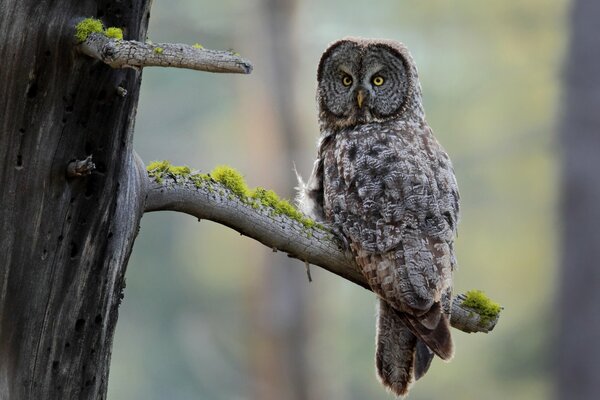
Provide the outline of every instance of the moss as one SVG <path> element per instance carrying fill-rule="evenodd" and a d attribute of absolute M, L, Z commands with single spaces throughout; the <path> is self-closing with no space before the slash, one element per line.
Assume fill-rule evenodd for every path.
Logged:
<path fill-rule="evenodd" d="M 115 27 L 109 27 L 104 32 L 107 37 L 112 38 L 118 40 L 123 40 L 123 33 L 122 29 Z"/>
<path fill-rule="evenodd" d="M 161 47 L 156 47 L 155 49 L 154 47 L 154 52 L 158 54 L 162 54 L 164 51 L 165 50 Z"/>
<path fill-rule="evenodd" d="M 477 290 L 471 290 L 466 293 L 466 297 L 462 304 L 463 306 L 474 310 L 480 315 L 482 324 L 487 324 L 491 320 L 497 318 L 502 308 L 499 304 L 494 302 L 485 295 L 483 291 Z"/>
<path fill-rule="evenodd" d="M 162 161 L 155 161 L 149 164 L 146 168 L 149 176 L 155 178 L 156 183 L 162 183 L 163 177 L 167 174 L 175 178 L 179 177 L 184 178 L 190 177 L 191 173 L 191 169 L 186 166 L 173 166 L 167 159 Z"/>
<path fill-rule="evenodd" d="M 256 187 L 251 193 L 250 197 L 256 200 L 264 206 L 268 207 L 275 208 L 280 200 L 279 196 L 275 192 L 271 190 L 267 190 L 261 187 Z"/>
<path fill-rule="evenodd" d="M 265 189 L 257 186 L 251 193 L 251 198 L 255 200 L 266 207 L 272 208 L 275 214 L 283 214 L 303 224 L 307 228 L 315 227 L 316 223 L 311 219 L 305 216 L 291 204 L 287 200 L 281 199 L 279 197 L 274 191 Z"/>
<path fill-rule="evenodd" d="M 199 188 L 206 182 L 210 180 L 210 178 L 207 174 L 203 174 L 199 173 L 198 174 L 194 174 L 189 176 L 190 179 L 194 184 L 197 188 Z M 209 187 L 209 191 L 213 191 L 210 189 Z"/>
<path fill-rule="evenodd" d="M 90 34 L 95 33 L 104 33 L 104 28 L 103 24 L 100 20 L 93 18 L 86 18 L 77 24 L 75 28 L 75 37 L 78 42 L 82 42 L 86 40 Z"/>
<path fill-rule="evenodd" d="M 196 43 L 192 46 L 197 49 L 202 49 L 204 48 L 201 44 L 197 43 Z"/>
<path fill-rule="evenodd" d="M 211 179 L 221 184 L 226 188 L 230 190 L 232 194 L 227 194 L 228 199 L 233 200 L 235 196 L 256 210 L 262 206 L 271 209 L 274 214 L 279 215 L 285 215 L 299 222 L 306 228 L 323 228 L 313 220 L 305 216 L 288 201 L 280 198 L 274 191 L 260 187 L 250 190 L 243 177 L 238 171 L 231 167 L 223 165 L 215 167 L 209 174 L 192 173 L 191 169 L 186 166 L 174 166 L 167 160 L 161 161 L 154 161 L 147 166 L 147 171 L 149 176 L 155 179 L 156 183 L 162 183 L 165 176 L 168 175 L 176 179 L 179 177 L 190 180 L 197 187 L 208 184 L 208 190 L 212 192 L 213 190 L 209 183 Z M 227 195 L 222 191 L 218 191 L 223 195 Z"/>
<path fill-rule="evenodd" d="M 190 175 L 191 174 L 191 170 L 189 167 L 185 166 L 170 166 L 168 172 L 176 176 L 186 177 Z"/>
<path fill-rule="evenodd" d="M 161 161 L 154 161 L 149 164 L 146 168 L 149 176 L 155 178 L 156 183 L 162 183 L 162 179 L 165 173 L 167 173 L 170 167 L 171 167 L 171 163 L 166 160 Z"/>
<path fill-rule="evenodd" d="M 242 176 L 238 171 L 231 167 L 223 165 L 215 167 L 212 172 L 211 170 L 210 176 L 216 181 L 222 184 L 231 190 L 235 194 L 239 197 L 245 200 L 250 195 L 250 191 L 244 180 Z"/>
<path fill-rule="evenodd" d="M 90 34 L 95 33 L 101 33 L 110 38 L 118 40 L 123 40 L 123 34 L 122 29 L 115 27 L 110 27 L 105 30 L 103 23 L 99 19 L 91 18 L 87 18 L 78 23 L 75 28 L 75 37 L 78 42 L 82 42 L 86 40 Z"/>

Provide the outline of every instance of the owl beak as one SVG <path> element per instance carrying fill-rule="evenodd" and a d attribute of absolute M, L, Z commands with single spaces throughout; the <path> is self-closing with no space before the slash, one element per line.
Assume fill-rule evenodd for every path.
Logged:
<path fill-rule="evenodd" d="M 359 108 L 362 108 L 363 100 L 364 102 L 365 96 L 363 90 L 359 90 L 357 94 L 357 103 Z"/>

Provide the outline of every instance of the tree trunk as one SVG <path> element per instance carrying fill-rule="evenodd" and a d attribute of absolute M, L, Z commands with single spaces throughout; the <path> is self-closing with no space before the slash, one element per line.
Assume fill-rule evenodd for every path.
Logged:
<path fill-rule="evenodd" d="M 559 304 L 560 314 L 560 332 L 557 346 L 557 399 L 589 399 L 598 398 L 600 387 L 598 376 L 600 369 L 600 318 L 598 310 L 600 303 L 600 269 L 598 253 L 600 234 L 598 227 L 600 220 L 600 50 L 600 3 L 596 0 L 575 0 L 572 8 L 570 45 L 566 65 L 564 107 L 560 147 L 563 152 L 562 189 L 562 202 L 561 206 L 563 255 Z"/>
<path fill-rule="evenodd" d="M 0 4 L 0 85 L 3 91 L 0 101 L 0 290 L 0 399 L 104 399 L 106 392 L 112 341 L 124 285 L 124 273 L 142 213 L 145 172 L 139 165 L 132 149 L 132 133 L 142 74 L 131 69 L 118 71 L 74 51 L 74 26 L 81 17 L 97 16 L 108 26 L 122 27 L 127 38 L 144 40 L 149 16 L 150 0 L 131 0 L 123 3 L 106 0 L 3 0 Z M 87 177 L 67 178 L 67 164 L 92 154 L 97 170 Z"/>

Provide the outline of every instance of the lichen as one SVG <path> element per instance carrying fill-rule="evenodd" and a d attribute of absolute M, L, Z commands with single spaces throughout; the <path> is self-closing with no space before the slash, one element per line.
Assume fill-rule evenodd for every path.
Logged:
<path fill-rule="evenodd" d="M 462 304 L 462 306 L 472 309 L 480 315 L 481 324 L 486 324 L 497 317 L 503 308 L 497 303 L 488 298 L 483 291 L 477 290 L 471 290 L 466 293 L 466 297 Z"/>
<path fill-rule="evenodd" d="M 121 28 L 113 27 L 109 27 L 104 32 L 107 37 L 112 38 L 118 40 L 123 40 L 123 32 Z"/>
<path fill-rule="evenodd" d="M 103 24 L 100 20 L 93 18 L 86 18 L 78 23 L 75 28 L 75 37 L 78 42 L 82 42 L 86 40 L 90 34 L 95 33 L 104 33 L 104 28 Z"/>
<path fill-rule="evenodd" d="M 91 18 L 86 18 L 78 23 L 75 28 L 75 37 L 78 42 L 84 42 L 88 38 L 90 34 L 95 33 L 100 33 L 110 38 L 118 40 L 123 40 L 123 34 L 122 29 L 115 27 L 110 27 L 105 30 L 103 23 L 99 19 Z"/>
<path fill-rule="evenodd" d="M 161 47 L 155 47 L 154 50 L 154 52 L 158 54 L 162 54 L 164 51 L 165 50 Z"/>
<path fill-rule="evenodd" d="M 197 49 L 202 49 L 204 48 L 201 44 L 197 43 L 196 43 L 192 46 Z"/>

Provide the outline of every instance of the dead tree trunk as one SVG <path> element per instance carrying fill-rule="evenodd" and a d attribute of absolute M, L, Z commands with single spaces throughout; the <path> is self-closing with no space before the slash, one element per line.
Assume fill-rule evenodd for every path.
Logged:
<path fill-rule="evenodd" d="M 115 70 L 104 64 L 78 55 L 74 49 L 74 28 L 78 18 L 94 15 L 102 16 L 106 23 L 124 28 L 128 37 L 145 39 L 150 1 L 134 0 L 121 4 L 106 0 L 73 0 L 60 2 L 32 0 L 3 0 L 0 6 L 0 86 L 3 92 L 0 98 L 0 283 L 0 399 L 100 399 L 105 397 L 112 340 L 124 284 L 124 273 L 143 210 L 140 188 L 146 172 L 138 166 L 132 150 L 132 135 L 141 74 L 133 70 Z M 83 159 L 92 154 L 96 169 L 90 176 L 67 178 L 67 167 L 72 160 Z M 127 97 L 119 96 L 119 86 L 127 91 Z"/>
<path fill-rule="evenodd" d="M 560 147 L 563 153 L 561 202 L 563 256 L 562 254 L 559 305 L 560 315 L 560 332 L 557 347 L 557 398 L 578 400 L 597 398 L 600 392 L 600 381 L 597 376 L 600 369 L 600 347 L 597 342 L 600 337 L 600 316 L 597 308 L 600 303 L 600 262 L 598 257 L 600 209 L 600 25 L 600 3 L 596 0 L 576 0 L 573 4 L 571 19 L 571 36 L 566 66 L 563 101 L 564 113 L 562 122 Z"/>
<path fill-rule="evenodd" d="M 334 236 L 308 219 L 279 214 L 280 210 L 296 215 L 287 207 L 273 208 L 272 197 L 264 197 L 261 204 L 251 204 L 245 196 L 205 175 L 194 174 L 184 168 L 167 168 L 159 180 L 156 170 L 150 177 L 132 149 L 133 128 L 143 67 L 152 65 L 190 68 L 204 71 L 250 73 L 252 66 L 236 54 L 203 49 L 199 46 L 144 43 L 151 0 L 111 1 L 107 0 L 3 0 L 0 4 L 0 86 L 3 91 L 0 104 L 0 400 L 43 399 L 105 399 L 112 343 L 123 288 L 125 268 L 144 211 L 175 210 L 220 222 L 307 262 L 313 262 L 366 287 L 352 260 L 338 250 Z M 489 331 L 497 320 L 497 312 L 491 318 L 477 309 L 461 308 L 463 300 L 457 300 L 452 324 L 466 331 Z M 105 24 L 122 28 L 127 41 L 95 31 L 76 43 L 74 27 L 82 18 L 92 16 L 101 18 Z"/>

